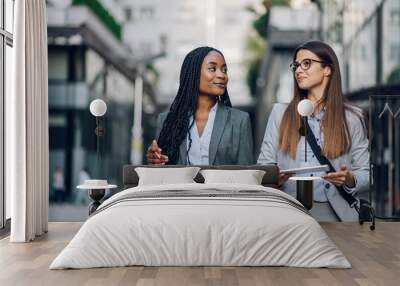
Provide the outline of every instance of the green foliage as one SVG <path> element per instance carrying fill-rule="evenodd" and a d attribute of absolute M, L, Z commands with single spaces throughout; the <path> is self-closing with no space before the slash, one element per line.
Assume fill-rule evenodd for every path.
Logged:
<path fill-rule="evenodd" d="M 251 93 L 251 95 L 255 96 L 257 87 L 256 85 L 263 54 L 265 50 L 265 43 L 266 45 L 265 39 L 260 37 L 259 34 L 254 31 L 248 35 L 246 43 L 246 49 L 248 57 L 246 61 L 247 66 L 247 70 L 246 81 Z"/>
<path fill-rule="evenodd" d="M 269 18 L 269 14 L 268 12 L 258 17 L 253 23 L 253 27 L 258 33 L 261 37 L 266 39 L 267 37 L 267 29 Z"/>
<path fill-rule="evenodd" d="M 250 89 L 251 95 L 255 96 L 257 88 L 257 80 L 259 75 L 259 71 L 261 64 L 262 59 L 264 54 L 267 41 L 267 32 L 270 14 L 271 7 L 279 5 L 289 6 L 291 0 L 263 0 L 262 4 L 265 8 L 261 14 L 255 7 L 248 6 L 244 9 L 254 14 L 256 18 L 253 22 L 252 27 L 258 33 L 253 33 L 248 37 L 247 42 L 247 46 L 246 50 L 250 57 L 246 60 L 248 69 L 246 78 L 249 89 Z"/>
<path fill-rule="evenodd" d="M 400 81 L 400 66 L 397 66 L 389 75 L 387 81 L 387 83 L 399 83 Z"/>
<path fill-rule="evenodd" d="M 121 26 L 115 19 L 104 7 L 98 0 L 73 0 L 72 5 L 77 6 L 81 5 L 82 6 L 87 6 L 99 19 L 116 37 L 117 39 L 121 40 L 122 38 L 122 28 Z"/>
<path fill-rule="evenodd" d="M 269 9 L 272 6 L 288 6 L 290 4 L 291 0 L 264 0 L 263 3 L 264 6 Z"/>
<path fill-rule="evenodd" d="M 147 72 L 151 74 L 154 81 L 154 83 L 155 85 L 158 81 L 160 76 L 160 74 L 157 68 L 151 63 L 147 63 L 145 66 Z"/>
<path fill-rule="evenodd" d="M 261 64 L 261 60 L 256 59 L 249 65 L 247 74 L 246 78 L 248 87 L 249 87 L 251 95 L 254 96 L 256 95 L 257 87 L 257 82 L 259 71 Z"/>
<path fill-rule="evenodd" d="M 246 40 L 246 49 L 247 53 L 249 56 L 249 61 L 252 61 L 257 58 L 261 59 L 267 42 L 256 33 L 255 32 L 251 32 L 248 36 Z"/>

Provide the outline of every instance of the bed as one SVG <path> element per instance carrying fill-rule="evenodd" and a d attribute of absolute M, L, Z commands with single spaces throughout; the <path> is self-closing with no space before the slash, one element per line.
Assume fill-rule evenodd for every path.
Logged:
<path fill-rule="evenodd" d="M 150 185 L 152 186 L 138 186 L 138 176 L 134 169 L 138 166 L 124 166 L 123 177 L 125 189 L 102 203 L 96 212 L 90 216 L 72 240 L 50 265 L 50 269 L 109 267 L 136 265 L 153 266 L 276 266 L 350 268 L 350 263 L 303 206 L 293 198 L 277 189 L 278 169 L 274 166 L 238 166 L 200 167 L 204 169 L 244 170 L 254 168 L 266 171 L 261 185 L 230 183 L 205 183 L 202 177 L 199 173 L 193 183 Z"/>

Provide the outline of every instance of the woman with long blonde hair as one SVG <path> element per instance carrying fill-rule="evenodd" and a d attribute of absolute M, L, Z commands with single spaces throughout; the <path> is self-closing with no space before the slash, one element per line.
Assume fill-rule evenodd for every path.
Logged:
<path fill-rule="evenodd" d="M 336 172 L 322 173 L 310 173 L 309 176 L 321 176 L 322 180 L 314 181 L 314 205 L 310 212 L 320 221 L 356 221 L 358 217 L 356 210 L 347 203 L 336 187 L 343 187 L 348 194 L 357 197 L 359 193 L 368 189 L 369 185 L 369 160 L 368 143 L 362 111 L 353 105 L 347 103 L 342 93 L 339 64 L 336 54 L 330 46 L 320 41 L 309 41 L 298 47 L 294 52 L 293 62 L 290 66 L 294 76 L 294 96 L 289 104 L 275 104 L 269 118 L 258 161 L 259 164 L 276 164 L 282 169 L 321 165 L 309 145 L 305 150 L 305 137 L 300 135 L 301 117 L 297 110 L 298 103 L 303 99 L 310 99 L 314 106 L 314 113 L 307 117 L 307 121 L 323 154 L 331 162 Z M 295 183 L 287 180 L 291 175 L 281 173 L 279 178 L 285 192 L 295 195 Z"/>

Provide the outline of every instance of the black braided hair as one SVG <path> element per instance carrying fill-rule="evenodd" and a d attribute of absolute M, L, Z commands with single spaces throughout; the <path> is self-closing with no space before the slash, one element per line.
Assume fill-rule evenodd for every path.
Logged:
<path fill-rule="evenodd" d="M 160 133 L 158 140 L 158 146 L 162 149 L 162 153 L 168 156 L 169 160 L 168 164 L 177 164 L 179 157 L 179 147 L 186 138 L 187 135 L 195 120 L 189 125 L 189 120 L 192 115 L 194 119 L 197 103 L 197 98 L 199 94 L 199 89 L 201 70 L 201 66 L 205 57 L 212 51 L 216 51 L 223 56 L 223 54 L 217 49 L 209 47 L 199 47 L 187 54 L 183 62 L 180 73 L 180 80 L 178 92 L 171 106 Z M 223 95 L 218 98 L 220 102 L 227 106 L 232 107 L 226 87 Z M 189 133 L 189 148 L 190 150 L 192 140 Z"/>

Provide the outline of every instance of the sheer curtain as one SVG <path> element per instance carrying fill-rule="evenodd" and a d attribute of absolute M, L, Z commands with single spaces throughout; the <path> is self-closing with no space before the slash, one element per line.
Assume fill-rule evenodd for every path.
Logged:
<path fill-rule="evenodd" d="M 17 0 L 15 4 L 14 33 L 14 51 L 13 89 L 12 96 L 6 99 L 6 187 L 11 189 L 11 233 L 10 242 L 28 242 L 48 231 L 48 225 L 48 129 L 48 74 L 46 8 L 45 0 Z"/>

